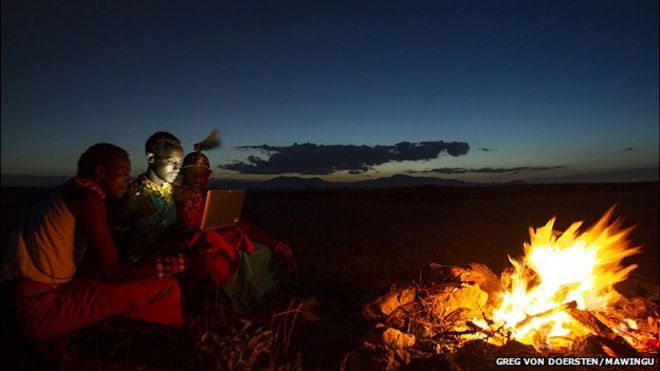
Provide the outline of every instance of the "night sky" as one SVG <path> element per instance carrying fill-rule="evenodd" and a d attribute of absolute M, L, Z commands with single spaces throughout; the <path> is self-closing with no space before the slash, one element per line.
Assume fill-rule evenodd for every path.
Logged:
<path fill-rule="evenodd" d="M 200 2 L 136 1 L 48 1 L 2 0 L 2 174 L 74 175 L 77 158 L 91 143 L 111 141 L 130 152 L 135 176 L 146 168 L 142 145 L 154 131 L 170 131 L 182 140 L 186 153 L 215 127 L 221 132 L 222 147 L 208 152 L 216 178 L 267 179 L 281 175 L 320 177 L 327 180 L 360 180 L 402 174 L 482 182 L 520 180 L 533 182 L 658 180 L 659 143 L 658 8 L 657 0 L 529 1 L 264 1 Z"/>

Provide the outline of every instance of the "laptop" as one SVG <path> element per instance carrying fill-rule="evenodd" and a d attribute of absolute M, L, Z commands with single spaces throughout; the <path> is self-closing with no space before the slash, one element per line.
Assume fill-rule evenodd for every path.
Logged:
<path fill-rule="evenodd" d="M 207 191 L 205 206 L 200 229 L 204 230 L 224 228 L 236 225 L 239 221 L 242 211 L 243 203 L 245 195 L 245 189 L 217 189 Z"/>

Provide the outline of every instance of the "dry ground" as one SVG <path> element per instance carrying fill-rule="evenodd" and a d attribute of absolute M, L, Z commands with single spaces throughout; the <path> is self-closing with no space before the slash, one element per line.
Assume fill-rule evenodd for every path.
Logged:
<path fill-rule="evenodd" d="M 391 283 L 418 280 L 430 262 L 455 265 L 477 262 L 485 263 L 497 273 L 508 266 L 507 255 L 521 255 L 523 242 L 528 240 L 528 226 L 542 226 L 553 216 L 557 216 L 556 228 L 565 230 L 573 221 L 584 220 L 587 226 L 593 224 L 612 205 L 617 204 L 616 215 L 625 218 L 624 226 L 637 226 L 630 236 L 634 244 L 645 246 L 642 254 L 628 258 L 625 262 L 639 264 L 634 276 L 644 281 L 658 282 L 658 182 L 631 184 L 520 185 L 515 186 L 438 188 L 434 187 L 380 190 L 324 190 L 249 192 L 244 211 L 246 217 L 279 239 L 290 243 L 298 257 L 302 275 L 300 280 L 289 290 L 298 299 L 314 297 L 319 303 L 316 320 L 300 321 L 295 329 L 291 349 L 301 353 L 305 368 L 337 369 L 345 353 L 358 345 L 367 326 L 360 317 L 360 308 L 368 299 L 384 292 Z M 33 201 L 48 190 L 2 188 L 2 242 L 5 247 L 8 233 L 28 211 Z"/>

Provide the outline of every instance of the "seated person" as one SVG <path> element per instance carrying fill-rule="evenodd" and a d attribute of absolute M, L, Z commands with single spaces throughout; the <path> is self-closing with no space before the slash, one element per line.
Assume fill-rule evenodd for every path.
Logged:
<path fill-rule="evenodd" d="M 194 254 L 205 255 L 210 265 L 203 270 L 188 273 L 181 282 L 184 298 L 188 299 L 199 280 L 209 272 L 219 282 L 229 281 L 232 273 L 228 256 L 216 255 L 209 256 L 205 248 L 186 249 L 187 246 L 192 246 L 196 241 L 190 242 L 191 234 L 183 231 L 176 223 L 177 217 L 173 197 L 173 184 L 179 172 L 183 155 L 183 151 L 180 141 L 169 132 L 157 132 L 149 137 L 145 145 L 145 153 L 149 169 L 131 184 L 127 193 L 121 201 L 110 205 L 114 232 L 117 239 L 127 246 L 124 257 L 133 262 L 155 262 L 159 256 L 177 256 L 183 254 L 184 258 Z"/>
<path fill-rule="evenodd" d="M 128 259 L 134 262 L 146 259 L 149 255 L 153 255 L 156 247 L 163 249 L 164 232 L 176 222 L 176 213 L 172 195 L 172 184 L 175 180 L 179 172 L 183 155 L 183 149 L 179 140 L 169 132 L 157 132 L 148 138 L 145 145 L 145 153 L 148 165 L 147 171 L 136 178 L 130 186 L 127 193 L 121 201 L 109 205 L 113 228 L 117 239 L 129 249 L 124 253 Z"/>
<path fill-rule="evenodd" d="M 192 242 L 202 240 L 214 250 L 227 257 L 230 263 L 231 280 L 219 280 L 211 270 L 211 277 L 218 286 L 222 284 L 224 290 L 230 298 L 235 308 L 240 309 L 246 308 L 252 299 L 263 295 L 276 285 L 277 281 L 276 266 L 273 256 L 273 251 L 285 260 L 288 276 L 292 277 L 297 274 L 297 267 L 290 248 L 283 242 L 277 241 L 242 217 L 237 226 L 201 232 L 196 235 Z M 183 178 L 181 186 L 175 186 L 174 197 L 179 223 L 186 228 L 198 230 L 201 224 L 205 202 L 205 187 L 211 174 L 209 159 L 202 153 L 200 145 L 195 145 L 196 151 L 187 155 L 184 159 L 182 168 Z"/>
<path fill-rule="evenodd" d="M 24 340 L 37 343 L 56 339 L 116 314 L 120 314 L 165 325 L 180 326 L 184 324 L 181 308 L 181 293 L 177 280 L 170 275 L 195 262 L 166 259 L 172 264 L 166 272 L 154 265 L 121 263 L 106 221 L 105 198 L 120 199 L 128 188 L 131 164 L 126 151 L 112 144 L 100 143 L 89 147 L 79 158 L 77 176 L 58 188 L 34 207 L 29 217 L 19 228 L 5 251 L 2 263 L 2 279 L 15 284 L 17 326 Z M 97 273 L 85 277 L 80 270 L 80 263 L 87 248 L 91 251 L 91 262 Z"/>

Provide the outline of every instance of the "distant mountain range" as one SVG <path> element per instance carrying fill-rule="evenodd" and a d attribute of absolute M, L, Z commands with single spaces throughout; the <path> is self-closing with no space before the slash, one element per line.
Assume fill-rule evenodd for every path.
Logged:
<path fill-rule="evenodd" d="M 521 180 L 513 180 L 505 182 L 477 183 L 467 182 L 459 180 L 398 174 L 388 177 L 384 177 L 353 182 L 333 182 L 324 180 L 317 177 L 311 178 L 279 176 L 265 181 L 259 181 L 228 179 L 212 179 L 209 186 L 213 188 L 280 189 L 325 189 L 348 188 L 369 189 L 432 186 L 479 186 L 522 185 L 528 182 Z M 657 182 L 659 177 L 658 166 L 637 168 L 608 172 L 585 173 L 577 175 L 547 178 L 540 177 L 531 179 L 531 183 L 584 183 Z M 63 183 L 71 176 L 46 176 L 1 174 L 1 187 L 54 187 Z"/>
<path fill-rule="evenodd" d="M 332 182 L 323 180 L 317 177 L 312 178 L 290 177 L 276 177 L 266 181 L 224 180 L 220 179 L 212 180 L 209 185 L 212 188 L 237 188 L 260 189 L 325 189 L 348 188 L 368 189 L 383 188 L 415 187 L 422 186 L 460 186 L 471 185 L 465 181 L 427 177 L 417 177 L 405 175 L 395 175 L 390 177 L 385 177 L 355 182 Z"/>
<path fill-rule="evenodd" d="M 324 180 L 317 177 L 311 178 L 279 176 L 265 181 L 259 181 L 228 179 L 212 179 L 209 184 L 209 188 L 235 188 L 258 189 L 334 189 L 343 188 L 366 189 L 413 187 L 434 186 L 450 187 L 473 186 L 523 185 L 528 183 L 522 180 L 513 180 L 505 182 L 476 183 L 457 180 L 432 177 L 424 177 L 399 174 L 392 176 L 353 182 L 333 182 Z M 64 176 L 42 176 L 1 174 L 2 187 L 54 187 L 64 183 L 70 177 Z M 586 183 L 612 182 L 612 180 L 586 177 L 582 180 L 578 179 L 563 179 L 556 183 Z M 657 178 L 648 180 L 632 178 L 632 181 L 657 181 Z M 533 183 L 552 183 L 552 180 L 541 180 Z"/>
<path fill-rule="evenodd" d="M 46 176 L 24 175 L 2 174 L 0 177 L 2 187 L 54 187 L 67 181 L 72 176 Z"/>
<path fill-rule="evenodd" d="M 467 183 L 463 181 L 430 177 L 418 177 L 406 175 L 395 175 L 390 177 L 385 177 L 354 182 L 332 182 L 323 180 L 317 177 L 313 178 L 291 177 L 279 176 L 266 181 L 235 180 L 229 179 L 212 179 L 209 184 L 209 188 L 237 188 L 260 189 L 326 189 L 349 188 L 367 189 L 429 186 L 457 186 L 474 185 L 474 183 Z M 70 177 L 64 176 L 41 176 L 1 174 L 2 187 L 53 187 L 63 183 Z"/>

